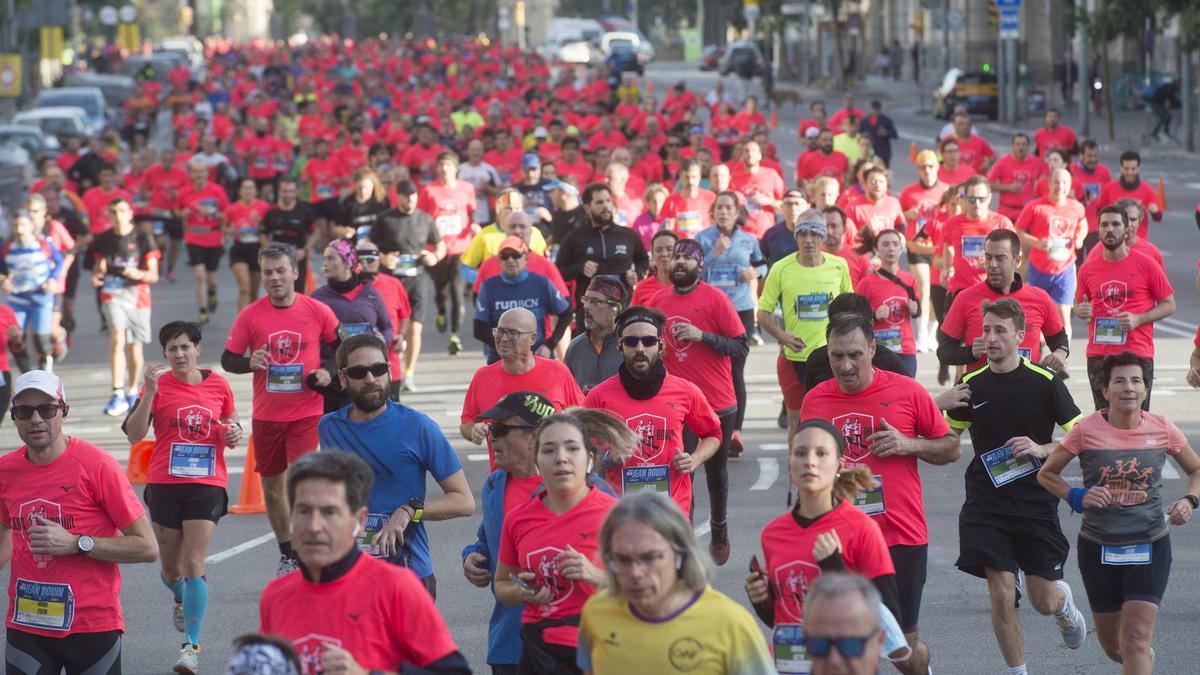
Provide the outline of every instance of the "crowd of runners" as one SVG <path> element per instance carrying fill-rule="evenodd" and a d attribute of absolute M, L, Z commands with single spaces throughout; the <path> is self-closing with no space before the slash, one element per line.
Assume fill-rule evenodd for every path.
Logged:
<path fill-rule="evenodd" d="M 919 465 L 957 462 L 964 431 L 971 439 L 955 566 L 985 581 L 999 654 L 1010 675 L 1027 673 L 1018 604 L 1025 598 L 1071 650 L 1083 646 L 1090 624 L 1100 648 L 1127 675 L 1152 671 L 1151 638 L 1171 567 L 1170 525 L 1185 525 L 1200 502 L 1200 459 L 1174 423 L 1151 411 L 1155 322 L 1175 312 L 1174 292 L 1149 233 L 1164 208 L 1129 150 L 1111 174 L 1093 141 L 1079 138 L 1053 112 L 999 156 L 961 111 L 916 162 L 918 182 L 893 185 L 895 126 L 876 101 L 864 113 L 848 96 L 830 116 L 818 101 L 794 131 L 808 146 L 785 173 L 758 101 L 674 85 L 659 99 L 645 82 L 611 80 L 603 70 L 552 67 L 533 54 L 482 42 L 370 41 L 210 48 L 203 82 L 184 69 L 142 84 L 131 108 L 170 111 L 169 145 L 155 148 L 145 133 L 103 134 L 46 161 L 0 255 L 2 396 L 25 446 L 0 458 L 0 560 L 10 565 L 7 673 L 120 673 L 123 639 L 120 563 L 160 561 L 164 610 L 182 636 L 174 672 L 197 673 L 210 590 L 203 565 L 216 527 L 228 508 L 226 452 L 250 438 L 280 561 L 260 600 L 260 635 L 241 637 L 230 673 L 469 673 L 469 667 L 438 611 L 427 521 L 480 517 L 476 540 L 459 542 L 465 579 L 492 594 L 485 666 L 493 673 L 873 673 L 887 660 L 903 673 L 931 673 L 938 662 L 918 633 L 930 549 Z M 774 349 L 788 446 L 787 508 L 761 530 L 760 552 L 730 549 L 728 460 L 742 456 L 750 350 Z M 452 357 L 478 339 L 485 354 L 462 402 L 461 438 L 486 448 L 492 473 L 474 493 L 451 442 L 428 415 L 400 401 L 438 374 L 419 372 L 424 331 L 446 332 Z M 111 398 L 103 410 L 74 410 L 53 365 L 72 345 L 79 302 L 95 302 L 110 340 Z M 66 414 L 120 416 L 129 442 L 154 438 L 144 505 L 109 452 L 62 430 Z M 196 305 L 152 323 L 152 288 L 191 278 Z M 696 490 L 707 490 L 709 542 L 701 545 L 692 529 Z M 228 335 L 204 335 L 220 300 L 239 310 Z M 712 588 L 715 566 L 747 566 L 744 588 Z M 241 420 L 228 379 L 251 375 L 250 420 Z M 1168 455 L 1187 478 L 1183 494 L 1166 494 L 1161 475 Z M 1093 405 L 1079 407 L 1064 384 L 1069 373 L 1089 380 Z M 1059 501 L 1083 518 L 1074 548 L 1059 524 Z M 941 366 L 936 396 L 915 379 L 919 361 Z M 1088 324 L 1085 353 L 1071 358 L 1071 317 Z M 1084 588 L 1063 580 L 1072 547 Z M 217 270 L 229 264 L 238 289 L 219 289 Z M 1060 474 L 1077 457 L 1084 483 L 1068 483 Z M 1200 387 L 1200 335 L 1187 382 Z"/>

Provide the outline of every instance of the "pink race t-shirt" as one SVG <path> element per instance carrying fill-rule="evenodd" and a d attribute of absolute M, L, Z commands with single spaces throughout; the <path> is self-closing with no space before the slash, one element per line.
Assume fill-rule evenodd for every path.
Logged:
<path fill-rule="evenodd" d="M 227 380 L 220 375 L 206 370 L 200 370 L 204 378 L 199 384 L 188 384 L 168 372 L 160 376 L 152 405 L 155 444 L 148 471 L 148 483 L 165 484 L 196 484 L 227 487 L 224 432 L 221 421 L 234 414 L 234 399 Z"/>

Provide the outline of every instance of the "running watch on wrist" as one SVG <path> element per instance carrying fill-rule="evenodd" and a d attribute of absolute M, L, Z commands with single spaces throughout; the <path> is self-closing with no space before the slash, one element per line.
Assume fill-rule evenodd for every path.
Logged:
<path fill-rule="evenodd" d="M 80 555 L 90 555 L 94 548 L 94 539 L 87 535 L 81 535 L 77 542 L 77 550 Z"/>
<path fill-rule="evenodd" d="M 423 515 L 424 503 L 423 499 L 418 498 L 414 498 L 406 505 L 413 510 L 413 515 L 410 522 L 413 523 L 420 523 Z"/>
<path fill-rule="evenodd" d="M 1190 494 L 1186 494 L 1181 498 L 1188 502 L 1193 510 L 1200 509 L 1200 499 L 1195 495 Z"/>

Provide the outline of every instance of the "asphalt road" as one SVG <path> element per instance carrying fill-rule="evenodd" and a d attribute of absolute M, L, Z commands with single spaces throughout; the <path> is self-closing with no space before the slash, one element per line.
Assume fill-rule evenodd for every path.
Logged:
<path fill-rule="evenodd" d="M 962 476 L 967 457 L 952 466 L 921 466 L 931 538 L 929 571 L 920 631 L 932 650 L 934 669 L 941 673 L 1005 672 L 991 632 L 985 583 L 952 567 L 957 554 L 957 514 L 963 498 Z M 1193 292 L 1195 236 L 1190 213 L 1200 187 L 1200 165 L 1183 159 L 1149 159 L 1145 166 L 1147 179 L 1168 178 L 1167 201 L 1176 208 L 1150 231 L 1166 257 L 1168 275 L 1178 292 L 1179 313 L 1158 330 L 1154 409 L 1176 421 L 1195 445 L 1200 444 L 1200 422 L 1192 413 L 1198 397 L 1183 380 L 1200 305 Z M 763 525 L 784 511 L 787 488 L 785 434 L 774 425 L 780 400 L 774 373 L 774 346 L 753 349 L 747 370 L 750 403 L 745 436 L 748 452 L 730 465 L 733 556 L 714 581 L 717 588 L 744 602 L 741 581 Z M 221 522 L 211 547 L 207 575 L 211 590 L 201 661 L 206 672 L 221 672 L 229 656 L 232 637 L 257 629 L 257 600 L 273 573 L 278 556 L 264 516 L 229 516 Z M 117 421 L 101 414 L 108 397 L 106 336 L 99 332 L 96 309 L 83 298 L 74 349 L 60 369 L 72 407 L 66 431 L 107 448 L 123 462 L 129 454 Z M 420 393 L 407 395 L 404 401 L 436 420 L 456 448 L 476 495 L 486 477 L 486 454 L 457 435 L 458 415 L 469 377 L 483 361 L 478 345 L 465 337 L 469 350 L 454 358 L 445 355 L 446 338 L 429 325 L 417 377 Z M 485 672 L 486 622 L 492 600 L 488 591 L 469 585 L 461 575 L 460 550 L 473 539 L 479 516 L 429 525 L 439 589 L 438 604 L 460 647 L 478 672 Z M 127 628 L 123 667 L 127 673 L 164 673 L 171 668 L 181 639 L 171 625 L 169 592 L 159 582 L 157 565 L 125 565 L 123 603 Z M 1173 529 L 1174 568 L 1155 639 L 1160 673 L 1195 672 L 1191 639 L 1200 618 L 1200 588 L 1192 582 L 1200 572 L 1200 538 L 1192 525 Z M 1118 672 L 1118 667 L 1106 660 L 1093 635 L 1074 653 L 1063 646 L 1054 622 L 1022 608 L 1030 671 L 1064 673 Z M 221 270 L 221 306 L 206 330 L 203 364 L 214 369 L 234 314 L 234 281 L 228 270 Z M 192 316 L 191 282 L 182 275 L 178 284 L 162 282 L 154 288 L 154 325 Z M 915 115 L 915 100 L 888 105 L 905 141 L 895 154 L 903 158 L 910 138 L 926 146 L 941 123 Z M 698 92 L 706 91 L 717 78 L 688 67 L 665 64 L 650 67 L 659 92 L 683 77 Z M 799 108 L 786 107 L 775 140 L 789 175 L 800 146 L 793 132 Z M 241 416 L 250 417 L 250 378 L 230 375 Z M 921 355 L 919 379 L 937 393 L 935 358 Z M 698 489 L 696 532 L 707 537 L 707 494 Z M 1073 558 L 1065 570 L 1079 604 L 1087 603 Z M 1069 380 L 1070 388 L 1086 412 L 1090 399 L 1082 376 Z M 8 421 L 0 427 L 0 448 L 16 448 L 20 443 Z M 916 180 L 913 169 L 900 161 L 894 168 L 897 187 Z M 1185 483 L 1169 471 L 1163 488 L 1169 497 L 1182 493 Z M 983 132 L 998 149 L 1008 146 L 1004 135 L 984 124 Z M 1074 542 L 1079 518 L 1063 513 L 1063 525 Z M 231 472 L 230 498 L 237 500 L 242 475 Z M 244 447 L 236 450 L 230 467 L 241 465 Z M 1073 370 L 1082 375 L 1082 359 L 1075 357 Z M 1112 163 L 1116 153 L 1105 153 L 1104 161 Z M 7 569 L 0 573 L 7 585 Z"/>

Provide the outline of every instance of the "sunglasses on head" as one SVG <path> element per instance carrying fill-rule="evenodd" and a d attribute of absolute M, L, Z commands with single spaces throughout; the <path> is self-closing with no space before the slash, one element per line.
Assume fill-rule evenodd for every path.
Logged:
<path fill-rule="evenodd" d="M 380 254 L 377 252 L 358 252 L 358 256 L 360 261 L 367 262 L 372 262 L 376 261 L 380 258 Z"/>
<path fill-rule="evenodd" d="M 865 651 L 867 642 L 874 636 L 873 634 L 865 637 L 826 638 L 817 636 L 805 635 L 804 640 L 808 655 L 820 658 L 828 657 L 832 649 L 836 647 L 837 651 L 844 657 L 849 659 L 861 657 Z"/>
<path fill-rule="evenodd" d="M 390 368 L 389 364 L 384 362 L 364 366 L 362 365 L 343 368 L 342 370 L 350 379 L 360 380 L 365 378 L 368 373 L 377 378 L 382 377 L 390 372 Z"/>
<path fill-rule="evenodd" d="M 622 339 L 622 344 L 626 347 L 633 349 L 637 347 L 639 344 L 646 348 L 649 348 L 657 344 L 661 339 L 657 336 L 624 336 Z"/>
<path fill-rule="evenodd" d="M 502 261 L 518 260 L 518 259 L 522 258 L 524 254 L 514 251 L 509 250 L 500 253 L 498 257 Z"/>
<path fill-rule="evenodd" d="M 53 404 L 31 405 L 13 405 L 10 412 L 15 420 L 30 420 L 35 410 L 42 420 L 47 420 L 52 419 L 58 415 L 58 411 L 63 408 L 62 403 L 51 403 Z"/>
<path fill-rule="evenodd" d="M 493 439 L 499 439 L 504 437 L 510 432 L 514 430 L 531 430 L 536 427 L 529 425 L 512 425 L 500 422 L 494 422 L 490 424 L 490 433 Z"/>

